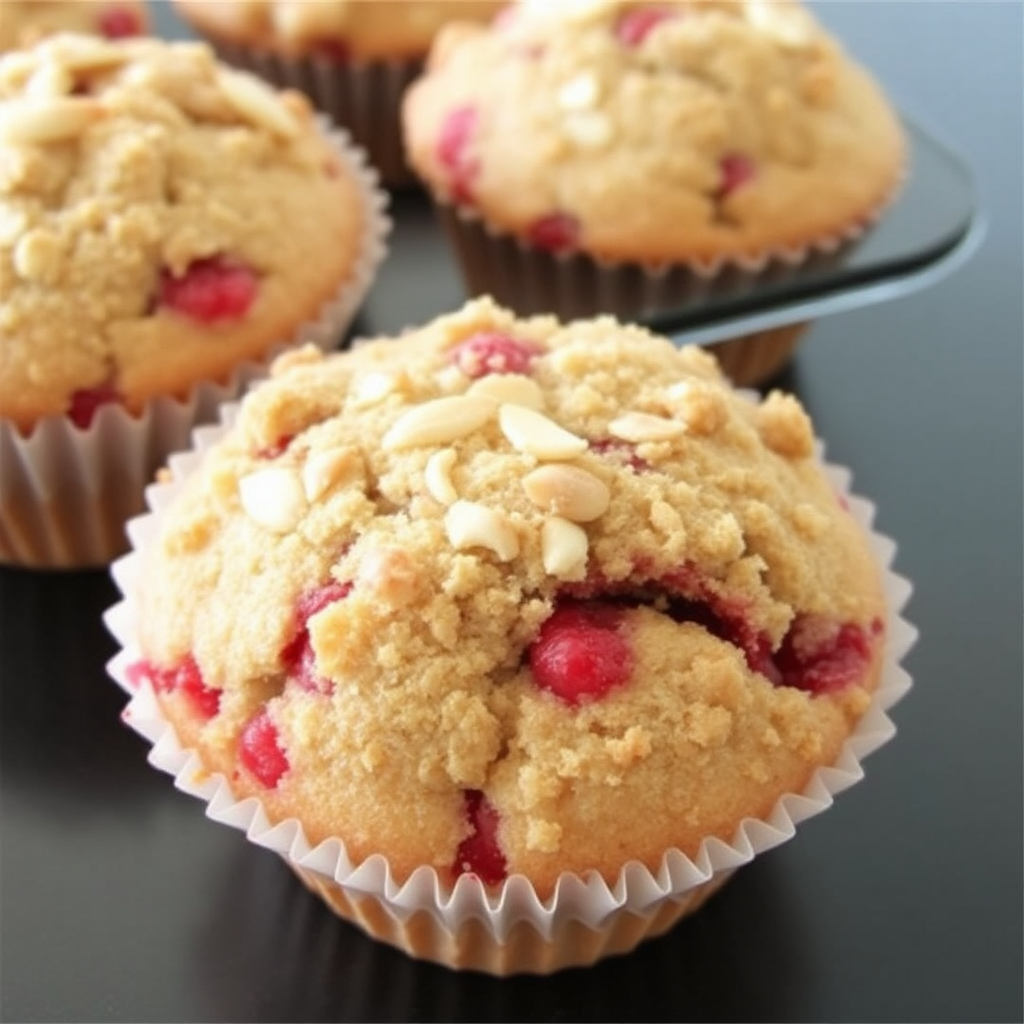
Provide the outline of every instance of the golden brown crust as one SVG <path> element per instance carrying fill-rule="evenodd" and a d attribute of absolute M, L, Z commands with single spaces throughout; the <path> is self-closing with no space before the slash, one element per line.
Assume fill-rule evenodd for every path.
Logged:
<path fill-rule="evenodd" d="M 300 56 L 329 47 L 342 47 L 350 58 L 376 60 L 425 56 L 437 31 L 451 19 L 488 19 L 504 6 L 503 0 L 174 0 L 181 15 L 210 39 Z"/>
<path fill-rule="evenodd" d="M 141 41 L 110 43 L 65 35 L 0 60 L 0 93 L 9 111 L 0 133 L 0 413 L 28 430 L 42 416 L 64 413 L 73 391 L 113 383 L 134 413 L 156 395 L 184 396 L 197 380 L 223 380 L 233 367 L 284 341 L 342 287 L 356 265 L 365 216 L 360 191 L 314 123 L 308 103 L 296 93 L 274 94 L 262 84 L 237 96 L 237 73 L 224 71 L 204 45 Z M 157 303 L 162 274 L 182 275 L 194 262 L 213 257 L 245 265 L 257 278 L 256 297 L 244 315 L 205 323 Z M 28 128 L 9 115 L 25 104 L 35 104 Z M 38 126 L 48 118 L 57 125 L 55 137 L 38 137 Z"/>
<path fill-rule="evenodd" d="M 621 19 L 645 7 L 618 0 L 548 5 L 536 0 L 489 29 L 452 26 L 435 43 L 427 73 L 407 92 L 403 117 L 408 160 L 442 202 L 469 203 L 490 227 L 526 238 L 538 219 L 559 212 L 578 219 L 580 250 L 596 257 L 649 263 L 707 260 L 774 253 L 840 239 L 869 222 L 896 188 L 902 170 L 904 145 L 898 120 L 872 78 L 848 58 L 801 7 L 790 2 L 682 0 L 654 5 L 671 14 L 636 45 L 625 45 L 616 33 Z M 468 107 L 477 114 L 462 160 L 469 185 L 453 182 L 451 153 L 438 144 L 450 113 Z M 723 163 L 738 157 L 752 167 L 752 175 L 725 195 Z"/>
<path fill-rule="evenodd" d="M 146 566 L 140 613 L 142 651 L 154 665 L 169 670 L 194 656 L 207 686 L 219 692 L 219 710 L 206 721 L 181 690 L 159 694 L 164 710 L 210 768 L 226 773 L 239 795 L 259 795 L 273 818 L 298 816 L 312 842 L 339 835 L 355 860 L 382 852 L 400 880 L 423 863 L 447 872 L 466 833 L 465 792 L 481 789 L 500 815 L 499 840 L 510 872 L 524 872 L 544 896 L 562 871 L 596 870 L 611 881 L 632 857 L 654 868 L 673 845 L 692 854 L 707 835 L 731 838 L 743 816 L 764 816 L 782 793 L 801 790 L 814 768 L 833 761 L 880 679 L 884 602 L 867 542 L 816 466 L 810 422 L 796 400 L 776 394 L 758 404 L 731 391 L 708 355 L 602 319 L 562 326 L 549 317 L 520 321 L 483 299 L 400 339 L 376 341 L 327 359 L 311 351 L 294 354 L 245 401 L 238 423 L 187 483 Z M 527 656 L 542 624 L 567 594 L 616 601 L 633 665 L 627 680 L 601 698 L 574 705 L 539 687 Z M 867 647 L 847 685 L 815 695 L 794 685 L 774 685 L 752 661 L 750 637 L 779 653 L 799 620 L 854 630 Z M 466 376 L 472 364 L 451 360 L 454 347 L 482 331 L 496 331 L 537 347 L 527 376 Z M 296 636 L 301 595 L 331 581 L 347 589 L 309 620 L 308 636 L 326 692 L 300 684 L 283 653 Z M 289 768 L 270 788 L 239 762 L 240 734 L 265 709 L 278 734 Z M 740 624 L 748 639 L 718 632 L 678 600 L 680 593 Z M 553 475 L 567 488 L 556 516 L 542 494 Z"/>

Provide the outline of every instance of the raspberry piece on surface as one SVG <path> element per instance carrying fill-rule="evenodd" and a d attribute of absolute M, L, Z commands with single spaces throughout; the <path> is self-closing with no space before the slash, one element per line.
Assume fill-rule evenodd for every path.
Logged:
<path fill-rule="evenodd" d="M 467 376 L 474 379 L 491 374 L 528 374 L 533 360 L 542 350 L 533 344 L 494 331 L 481 331 L 471 336 L 451 351 L 451 360 Z"/>
<path fill-rule="evenodd" d="M 601 602 L 568 602 L 559 606 L 543 624 L 529 652 L 530 667 L 538 686 L 551 692 L 567 703 L 574 705 L 603 697 L 613 688 L 627 682 L 632 669 L 633 657 L 628 641 L 619 632 L 623 611 L 615 605 Z"/>
<path fill-rule="evenodd" d="M 280 746 L 278 731 L 265 708 L 246 724 L 240 736 L 239 761 L 262 785 L 269 789 L 274 789 L 290 766 L 287 758 Z"/>
<path fill-rule="evenodd" d="M 170 693 L 179 691 L 188 697 L 197 712 L 204 718 L 209 719 L 218 713 L 221 693 L 218 689 L 208 686 L 194 657 L 190 654 L 181 663 L 169 668 L 162 668 L 147 660 L 139 661 L 128 667 L 127 676 L 130 684 L 137 688 L 147 679 L 150 683 L 157 693 Z"/>
<path fill-rule="evenodd" d="M 719 164 L 721 176 L 717 195 L 720 199 L 724 199 L 755 176 L 756 168 L 754 161 L 746 155 L 739 153 L 732 153 L 722 157 Z"/>
<path fill-rule="evenodd" d="M 452 196 L 456 201 L 468 203 L 473 201 L 472 183 L 479 170 L 479 160 L 468 151 L 477 129 L 479 113 L 475 106 L 468 105 L 452 109 L 444 119 L 437 142 L 436 152 L 438 160 L 449 173 Z"/>
<path fill-rule="evenodd" d="M 286 434 L 279 438 L 271 444 L 257 450 L 256 457 L 269 460 L 277 458 L 287 450 L 295 435 L 291 434 Z"/>
<path fill-rule="evenodd" d="M 332 688 L 332 682 L 316 673 L 316 658 L 309 635 L 308 624 L 310 618 L 331 604 L 346 597 L 351 589 L 351 584 L 332 582 L 303 593 L 298 600 L 296 608 L 297 629 L 295 634 L 281 651 L 281 659 L 287 673 L 303 688 L 314 692 L 329 693 Z"/>
<path fill-rule="evenodd" d="M 77 427 L 85 429 L 90 426 L 99 408 L 104 405 L 121 402 L 124 396 L 110 383 L 105 383 L 95 387 L 77 390 L 72 393 L 66 414 Z"/>
<path fill-rule="evenodd" d="M 102 10 L 99 17 L 99 27 L 102 34 L 109 39 L 117 39 L 137 36 L 142 34 L 143 30 L 142 20 L 134 9 L 118 6 L 109 6 Z"/>
<path fill-rule="evenodd" d="M 653 29 L 658 25 L 674 16 L 672 11 L 657 7 L 638 7 L 627 11 L 619 18 L 614 29 L 617 39 L 624 45 L 631 48 L 640 46 Z"/>
<path fill-rule="evenodd" d="M 610 438 L 592 439 L 589 444 L 591 450 L 598 454 L 608 456 L 626 464 L 635 472 L 639 473 L 651 469 L 650 464 L 637 454 L 635 444 L 616 438 Z"/>
<path fill-rule="evenodd" d="M 242 318 L 247 313 L 256 297 L 258 288 L 258 281 L 253 269 L 220 255 L 194 261 L 181 277 L 176 277 L 166 270 L 162 274 L 159 289 L 159 305 L 165 307 L 192 319 L 205 323 Z"/>
<path fill-rule="evenodd" d="M 485 884 L 494 885 L 503 881 L 507 875 L 507 863 L 498 840 L 499 815 L 480 790 L 467 790 L 464 795 L 466 817 L 473 829 L 472 834 L 462 841 L 459 845 L 453 870 L 455 875 L 474 874 Z"/>
<path fill-rule="evenodd" d="M 871 659 L 872 650 L 870 637 L 864 629 L 854 623 L 836 623 L 821 616 L 800 615 L 794 621 L 774 659 L 779 671 L 781 684 L 794 687 L 815 694 L 836 692 L 861 680 Z M 882 632 L 881 621 L 875 619 L 870 626 L 871 633 L 876 636 Z"/>
<path fill-rule="evenodd" d="M 577 247 L 580 235 L 580 224 L 577 218 L 567 213 L 557 212 L 540 217 L 531 224 L 527 232 L 528 240 L 538 248 L 553 252 L 563 252 Z"/>

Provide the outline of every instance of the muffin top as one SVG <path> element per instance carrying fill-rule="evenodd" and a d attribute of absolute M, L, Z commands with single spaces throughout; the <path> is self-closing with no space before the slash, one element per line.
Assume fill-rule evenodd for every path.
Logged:
<path fill-rule="evenodd" d="M 134 412 L 154 395 L 183 395 L 198 380 L 223 378 L 241 361 L 260 356 L 316 314 L 354 269 L 366 216 L 360 183 L 318 128 L 306 100 L 297 93 L 277 94 L 257 79 L 219 66 L 206 45 L 137 40 L 112 42 L 68 34 L 0 59 L 0 414 L 28 430 L 42 416 L 67 413 L 84 424 L 99 401 L 121 400 Z"/>
<path fill-rule="evenodd" d="M 861 228 L 893 191 L 901 171 L 903 144 L 899 123 L 878 88 L 799 4 L 785 0 L 673 0 L 651 4 L 610 0 L 522 0 L 489 28 L 451 25 L 436 40 L 425 75 L 407 92 L 403 116 L 408 161 L 439 198 L 477 212 L 486 224 L 553 251 L 579 249 L 599 258 L 645 262 L 707 260 L 805 248 Z"/>
<path fill-rule="evenodd" d="M 731 837 L 743 816 L 765 816 L 783 792 L 801 790 L 815 767 L 832 762 L 879 680 L 885 614 L 878 576 L 860 529 L 820 472 L 809 419 L 795 399 L 774 392 L 761 402 L 732 391 L 709 355 L 605 318 L 562 325 L 551 318 L 520 319 L 482 299 L 396 340 L 378 339 L 326 358 L 313 349 L 287 354 L 243 403 L 236 422 L 183 484 L 144 560 L 138 616 L 142 657 L 129 676 L 149 680 L 183 740 L 242 794 L 260 797 L 274 820 L 297 816 L 312 842 L 340 836 L 354 860 L 383 853 L 399 880 L 426 864 L 449 878 L 470 870 L 489 883 L 522 872 L 546 895 L 562 871 L 598 870 L 610 881 L 630 858 L 654 868 L 672 846 L 693 854 L 706 836 Z"/>
<path fill-rule="evenodd" d="M 146 31 L 148 24 L 146 4 L 137 0 L 0 0 L 0 52 L 31 45 L 46 36 L 64 32 L 88 33 L 114 39 L 140 35 Z"/>
<path fill-rule="evenodd" d="M 453 18 L 473 20 L 490 18 L 504 6 L 504 0 L 243 0 L 174 0 L 184 17 L 214 38 L 296 54 L 320 54 L 327 58 L 380 59 L 425 56 L 438 29 Z"/>

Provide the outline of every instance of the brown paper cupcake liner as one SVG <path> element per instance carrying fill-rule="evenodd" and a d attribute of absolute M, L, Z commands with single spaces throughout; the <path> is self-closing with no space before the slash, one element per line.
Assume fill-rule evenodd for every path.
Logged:
<path fill-rule="evenodd" d="M 552 253 L 486 223 L 475 208 L 455 205 L 433 195 L 439 219 L 454 252 L 469 296 L 488 294 L 520 315 L 552 314 L 563 320 L 609 314 L 625 321 L 696 306 L 710 299 L 743 299 L 755 295 L 766 286 L 782 284 L 808 272 L 825 270 L 839 265 L 879 218 L 898 191 L 902 175 L 881 204 L 841 231 L 818 239 L 812 245 L 769 249 L 757 254 L 657 264 L 596 259 L 582 252 Z M 796 348 L 805 325 L 789 325 L 725 340 L 712 349 L 735 385 L 754 388 L 781 371 Z"/>
<path fill-rule="evenodd" d="M 0 563 L 35 568 L 67 569 L 104 565 L 127 549 L 125 522 L 145 509 L 143 490 L 170 453 L 187 447 L 195 425 L 216 420 L 218 406 L 240 395 L 247 385 L 265 374 L 273 358 L 288 347 L 311 341 L 324 350 L 334 348 L 355 316 L 384 257 L 390 221 L 385 212 L 387 200 L 362 152 L 352 146 L 348 136 L 321 117 L 317 122 L 359 184 L 367 215 L 355 270 L 311 322 L 301 324 L 291 337 L 272 347 L 263 358 L 239 364 L 226 382 L 200 381 L 184 399 L 161 397 L 150 401 L 137 417 L 116 403 L 100 407 L 89 427 L 82 429 L 65 416 L 46 416 L 26 437 L 10 421 L 0 420 Z"/>
<path fill-rule="evenodd" d="M 221 60 L 255 74 L 280 88 L 294 88 L 304 93 L 316 107 L 349 131 L 357 144 L 365 148 L 373 165 L 379 170 L 383 182 L 389 186 L 408 186 L 416 181 L 406 162 L 400 130 L 401 99 L 406 87 L 421 73 L 423 62 L 420 58 L 381 60 L 336 60 L 318 55 L 288 56 L 268 50 L 210 38 L 210 42 Z"/>
<path fill-rule="evenodd" d="M 142 579 L 146 551 L 158 535 L 161 516 L 205 451 L 220 438 L 237 413 L 237 405 L 222 410 L 223 426 L 197 430 L 194 449 L 170 459 L 171 479 L 147 490 L 151 513 L 128 524 L 134 550 L 113 565 L 113 575 L 124 597 L 105 614 L 105 623 L 122 647 L 107 667 L 112 676 L 132 697 L 123 719 L 152 744 L 149 763 L 174 776 L 176 786 L 204 801 L 208 817 L 243 830 L 251 841 L 276 852 L 331 909 L 372 936 L 415 957 L 458 969 L 480 970 L 497 975 L 550 972 L 630 951 L 643 941 L 660 934 L 701 905 L 741 865 L 792 837 L 798 823 L 828 808 L 837 794 L 863 778 L 861 760 L 894 736 L 895 728 L 886 713 L 912 685 L 900 662 L 916 638 L 916 631 L 900 615 L 912 589 L 907 581 L 890 570 L 897 549 L 892 541 L 871 531 L 874 506 L 849 494 L 850 473 L 841 467 L 824 465 L 828 478 L 868 534 L 872 552 L 883 572 L 888 611 L 886 658 L 879 687 L 834 764 L 815 770 L 803 791 L 782 795 L 765 819 L 743 819 L 729 843 L 711 836 L 691 859 L 675 848 L 666 852 L 656 872 L 636 862 L 627 863 L 611 885 L 594 871 L 586 875 L 562 874 L 550 899 L 542 901 L 526 878 L 516 874 L 491 890 L 469 874 L 449 885 L 430 867 L 421 867 L 400 883 L 383 855 L 353 863 L 340 837 L 312 846 L 297 819 L 272 822 L 258 798 L 237 799 L 226 777 L 208 772 L 196 751 L 182 747 L 147 682 L 136 691 L 128 679 L 128 667 L 140 659 L 136 591 Z"/>

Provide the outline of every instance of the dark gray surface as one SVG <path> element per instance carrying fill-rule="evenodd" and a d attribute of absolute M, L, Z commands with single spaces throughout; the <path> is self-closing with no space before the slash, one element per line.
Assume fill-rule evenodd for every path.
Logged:
<path fill-rule="evenodd" d="M 97 617 L 116 595 L 103 573 L 48 575 L 0 570 L 0 1008 L 4 1020 L 761 1020 L 1010 1021 L 1022 1019 L 1022 437 L 1022 11 L 1017 4 L 945 3 L 819 4 L 821 15 L 880 76 L 902 106 L 944 135 L 972 162 L 992 224 L 987 242 L 972 264 L 932 292 L 817 323 L 788 379 L 811 409 L 832 457 L 854 467 L 856 489 L 879 502 L 878 525 L 900 543 L 897 566 L 917 588 L 907 613 L 923 634 L 907 662 L 916 686 L 894 713 L 900 735 L 866 762 L 867 777 L 787 844 L 741 871 L 700 913 L 631 956 L 550 978 L 501 982 L 420 965 L 371 942 L 324 910 L 273 856 L 246 843 L 241 834 L 203 819 L 200 806 L 145 764 L 145 747 L 117 721 L 122 698 L 101 667 L 113 648 Z M 428 248 L 424 272 L 405 284 L 385 272 L 374 300 L 427 314 L 454 279 Z"/>

